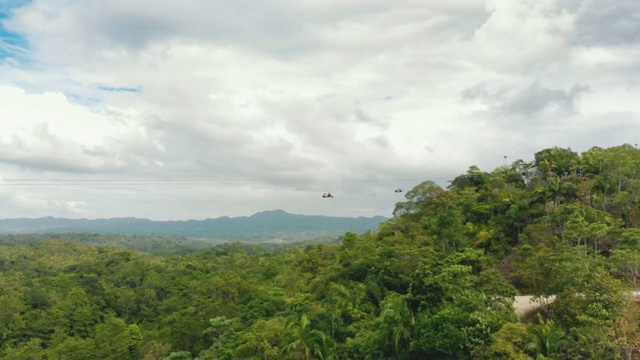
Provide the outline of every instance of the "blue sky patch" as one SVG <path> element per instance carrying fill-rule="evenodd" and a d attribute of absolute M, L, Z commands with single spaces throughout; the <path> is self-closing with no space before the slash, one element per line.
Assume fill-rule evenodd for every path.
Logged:
<path fill-rule="evenodd" d="M 131 87 L 121 87 L 103 86 L 99 86 L 100 89 L 104 91 L 115 92 L 121 92 L 136 93 L 140 93 L 143 91 L 139 88 Z"/>
<path fill-rule="evenodd" d="M 92 97 L 82 96 L 78 94 L 65 94 L 66 97 L 69 102 L 77 104 L 84 106 L 94 106 L 98 105 L 102 103 L 102 100 L 98 98 Z"/>
<path fill-rule="evenodd" d="M 0 0 L 0 61 L 6 58 L 17 58 L 22 57 L 29 47 L 29 43 L 25 36 L 21 35 L 21 34 L 9 31 L 4 26 L 4 21 L 12 15 L 12 11 L 15 9 L 25 5 L 31 1 L 9 0 Z"/>
<path fill-rule="evenodd" d="M 25 37 L 18 34 L 6 31 L 1 25 L 0 28 L 0 60 L 9 57 L 15 58 L 16 57 L 21 57 L 27 50 L 29 46 L 28 42 Z"/>

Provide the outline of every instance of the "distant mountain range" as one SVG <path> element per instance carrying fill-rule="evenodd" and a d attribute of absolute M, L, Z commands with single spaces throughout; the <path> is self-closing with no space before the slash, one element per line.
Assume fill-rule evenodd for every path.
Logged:
<path fill-rule="evenodd" d="M 247 217 L 221 217 L 213 219 L 178 221 L 156 221 L 138 218 L 80 219 L 55 218 L 51 217 L 33 218 L 0 219 L 0 233 L 9 234 L 42 233 L 85 233 L 147 235 L 151 234 L 216 239 L 232 241 L 249 241 L 253 242 L 272 241 L 296 241 L 343 235 L 347 230 L 360 233 L 377 229 L 378 225 L 388 219 L 382 216 L 357 218 L 299 215 L 291 214 L 281 210 L 271 210 L 257 213 Z"/>

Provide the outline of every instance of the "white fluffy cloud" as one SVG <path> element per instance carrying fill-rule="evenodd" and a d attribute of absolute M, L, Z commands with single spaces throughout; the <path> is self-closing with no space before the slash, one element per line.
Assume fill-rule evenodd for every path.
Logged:
<path fill-rule="evenodd" d="M 120 171 L 136 165 L 132 160 L 136 147 L 144 146 L 148 140 L 145 134 L 145 129 L 135 123 L 135 115 L 120 111 L 110 111 L 108 107 L 93 109 L 77 104 L 69 103 L 68 99 L 61 93 L 28 94 L 20 88 L 8 86 L 0 86 L 0 111 L 2 118 L 0 125 L 0 161 L 36 171 L 54 171 L 83 173 Z"/>
<path fill-rule="evenodd" d="M 76 217 L 138 216 L 159 219 L 181 219 L 250 214 L 262 210 L 280 208 L 296 213 L 352 216 L 390 214 L 399 198 L 390 192 L 396 185 L 408 188 L 429 178 L 442 184 L 476 164 L 489 171 L 503 163 L 503 157 L 530 159 L 534 152 L 550 146 L 564 146 L 576 150 L 638 142 L 640 117 L 636 105 L 640 89 L 640 49 L 634 25 L 639 9 L 634 0 L 617 0 L 604 8 L 590 0 L 510 1 L 506 0 L 448 1 L 217 1 L 192 0 L 177 2 L 102 0 L 34 0 L 9 9 L 0 29 L 0 120 L 0 167 L 5 185 L 0 195 L 5 217 L 50 215 Z M 14 180 L 56 180 L 33 187 Z M 333 202 L 322 201 L 318 195 L 327 190 L 337 195 Z"/>

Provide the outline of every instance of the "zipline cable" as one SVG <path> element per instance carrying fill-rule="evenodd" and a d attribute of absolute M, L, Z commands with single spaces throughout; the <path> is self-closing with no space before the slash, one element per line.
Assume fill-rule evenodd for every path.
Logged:
<path fill-rule="evenodd" d="M 420 182 L 425 180 L 416 178 L 410 179 L 336 179 L 332 180 L 298 179 L 246 179 L 242 180 L 224 179 L 162 179 L 158 180 L 144 179 L 45 179 L 23 178 L 12 178 L 8 179 L 0 179 L 0 186 L 80 186 L 93 185 L 126 186 L 165 185 L 232 184 L 240 185 L 245 184 L 270 183 L 293 184 L 324 184 L 329 183 L 333 184 L 354 183 L 386 183 L 409 182 Z M 445 179 L 445 177 L 432 177 L 431 180 L 440 179 Z"/>

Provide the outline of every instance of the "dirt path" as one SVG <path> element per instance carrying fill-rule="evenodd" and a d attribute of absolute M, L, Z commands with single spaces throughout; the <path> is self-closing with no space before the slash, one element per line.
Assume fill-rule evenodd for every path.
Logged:
<path fill-rule="evenodd" d="M 533 300 L 534 296 L 530 295 L 524 295 L 522 296 L 515 296 L 513 304 L 516 313 L 521 319 L 528 313 L 543 306 L 545 299 Z M 546 303 L 549 304 L 553 303 L 557 297 L 554 294 L 546 298 Z M 635 298 L 640 298 L 640 291 L 632 291 L 627 294 Z"/>
<path fill-rule="evenodd" d="M 526 314 L 533 310 L 537 309 L 543 306 L 545 299 L 541 299 L 533 300 L 535 296 L 528 295 L 523 296 L 516 296 L 513 304 L 515 311 L 519 318 L 523 318 Z M 550 297 L 546 299 L 547 305 L 555 301 L 555 295 L 551 295 Z"/>

